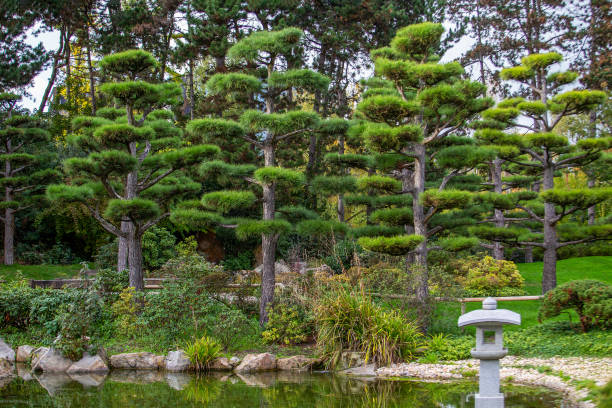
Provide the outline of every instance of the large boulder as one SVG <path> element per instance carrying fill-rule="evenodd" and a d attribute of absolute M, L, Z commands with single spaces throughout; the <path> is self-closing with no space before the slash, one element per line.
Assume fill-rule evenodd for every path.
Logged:
<path fill-rule="evenodd" d="M 233 369 L 233 365 L 231 364 L 229 359 L 225 357 L 220 357 L 216 359 L 215 359 L 210 366 L 209 369 L 213 371 L 230 371 Z"/>
<path fill-rule="evenodd" d="M 35 349 L 35 348 L 29 345 L 23 345 L 18 347 L 16 355 L 16 361 L 24 363 L 29 361 L 31 359 L 32 353 Z"/>
<path fill-rule="evenodd" d="M 146 352 L 140 352 L 136 353 L 124 353 L 110 356 L 110 364 L 112 368 L 121 369 L 151 370 L 156 370 L 163 367 L 165 358 L 164 356 L 158 356 L 152 353 Z"/>
<path fill-rule="evenodd" d="M 108 367 L 102 358 L 98 355 L 92 356 L 85 352 L 83 356 L 79 361 L 75 362 L 68 368 L 67 372 L 68 374 L 87 373 L 105 373 L 109 371 Z"/>
<path fill-rule="evenodd" d="M 241 363 L 235 368 L 235 372 L 240 373 L 250 372 L 271 371 L 276 370 L 277 366 L 277 362 L 275 356 L 269 353 L 263 353 L 259 354 L 247 354 L 243 359 Z"/>
<path fill-rule="evenodd" d="M 339 366 L 335 368 L 339 370 L 344 370 L 356 367 L 366 366 L 365 353 L 361 352 L 351 351 L 342 352 L 339 364 Z"/>
<path fill-rule="evenodd" d="M 297 355 L 291 357 L 279 359 L 277 361 L 277 366 L 278 370 L 305 371 L 311 369 L 314 364 L 318 362 L 318 360 L 301 355 Z"/>
<path fill-rule="evenodd" d="M 12 363 L 15 362 L 15 351 L 7 344 L 1 339 L 0 340 L 0 359 L 5 360 L 6 360 Z"/>
<path fill-rule="evenodd" d="M 188 357 L 183 350 L 178 350 L 176 351 L 170 351 L 165 359 L 165 367 L 167 371 L 177 372 L 186 371 L 190 369 L 191 363 Z"/>
<path fill-rule="evenodd" d="M 32 371 L 40 371 L 53 373 L 64 372 L 74 363 L 71 360 L 62 356 L 60 352 L 52 348 L 42 348 L 47 350 L 36 354 L 35 356 L 36 360 L 32 363 Z"/>

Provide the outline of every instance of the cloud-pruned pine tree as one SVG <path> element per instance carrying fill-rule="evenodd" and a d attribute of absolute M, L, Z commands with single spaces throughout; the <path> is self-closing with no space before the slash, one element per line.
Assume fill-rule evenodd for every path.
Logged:
<path fill-rule="evenodd" d="M 499 123 L 516 133 L 501 131 L 499 126 L 477 130 L 477 137 L 505 152 L 507 160 L 514 164 L 516 170 L 538 177 L 535 182 L 540 190 L 538 198 L 528 192 L 518 193 L 502 197 L 497 193 L 491 193 L 488 199 L 498 209 L 518 208 L 522 211 L 521 216 L 505 219 L 509 223 L 528 221 L 541 227 L 535 233 L 525 228 L 503 228 L 496 226 L 486 226 L 474 227 L 473 232 L 479 236 L 492 241 L 505 242 L 509 244 L 542 248 L 543 254 L 542 292 L 546 293 L 556 286 L 556 272 L 557 250 L 568 245 L 609 238 L 612 229 L 610 225 L 589 226 L 560 224 L 566 217 L 578 211 L 584 210 L 611 197 L 612 191 L 607 188 L 570 190 L 555 188 L 554 176 L 561 170 L 585 166 L 600 158 L 602 150 L 610 148 L 610 138 L 585 138 L 572 145 L 567 138 L 555 132 L 555 128 L 564 117 L 589 111 L 604 101 L 606 97 L 603 91 L 580 90 L 576 89 L 564 90 L 565 86 L 574 83 L 579 74 L 569 71 L 553 71 L 554 66 L 562 61 L 562 55 L 551 52 L 542 54 L 534 54 L 524 57 L 521 65 L 501 70 L 501 79 L 517 81 L 531 94 L 531 98 L 512 98 L 502 101 L 495 107 L 483 112 L 483 117 L 493 124 Z M 518 134 L 518 130 L 526 130 L 527 134 Z"/>
<path fill-rule="evenodd" d="M 99 63 L 104 72 L 116 81 L 102 84 L 99 91 L 116 101 L 118 108 L 100 108 L 96 117 L 77 117 L 72 121 L 74 132 L 68 140 L 81 149 L 86 156 L 67 159 L 63 164 L 68 177 L 65 184 L 52 185 L 47 188 L 47 195 L 50 199 L 83 203 L 105 230 L 119 238 L 118 270 L 129 269 L 129 285 L 140 291 L 144 288 L 142 265 L 142 236 L 146 231 L 168 215 L 172 204 L 186 194 L 200 192 L 200 185 L 184 175 L 180 170 L 214 157 L 219 153 L 219 147 L 212 145 L 193 145 L 185 147 L 183 132 L 173 124 L 173 113 L 167 110 L 155 109 L 176 104 L 181 89 L 174 84 L 166 83 L 156 84 L 148 81 L 158 64 L 148 51 L 130 50 L 106 56 Z"/>
<path fill-rule="evenodd" d="M 392 178 L 388 182 L 394 181 L 400 184 L 395 192 L 412 196 L 412 234 L 396 237 L 363 237 L 360 242 L 366 248 L 395 255 L 404 254 L 414 251 L 416 264 L 421 273 L 416 291 L 418 299 L 423 300 L 428 296 L 427 254 L 432 236 L 444 229 L 443 225 L 429 226 L 437 212 L 463 206 L 469 202 L 472 193 L 448 188 L 450 181 L 483 160 L 488 153 L 453 135 L 478 113 L 491 106 L 492 100 L 482 97 L 486 88 L 479 83 L 463 79 L 464 69 L 456 62 L 441 64 L 437 55 L 444 30 L 441 24 L 421 23 L 399 29 L 390 46 L 372 51 L 376 76 L 381 79 L 379 86 L 373 88 L 359 104 L 357 111 L 367 122 L 361 125 L 361 133 L 367 147 L 374 153 L 393 153 L 403 156 L 405 163 L 401 168 L 403 184 Z M 439 162 L 444 155 L 448 160 L 440 166 L 446 169 L 443 178 L 430 188 L 426 184 L 428 163 L 432 162 L 434 155 Z M 378 189 L 385 176 L 372 175 L 362 181 L 371 188 Z"/>
<path fill-rule="evenodd" d="M 228 58 L 244 66 L 244 71 L 254 73 L 217 73 L 206 82 L 206 92 L 232 98 L 248 96 L 255 108 L 243 111 L 238 122 L 224 119 L 198 119 L 189 123 L 187 129 L 196 137 L 206 139 L 217 137 L 216 132 L 228 138 L 238 138 L 246 141 L 259 152 L 264 161 L 253 171 L 247 166 L 233 166 L 220 162 L 202 167 L 202 174 L 210 178 L 215 174 L 234 179 L 234 186 L 246 180 L 253 190 L 226 191 L 221 194 L 217 192 L 205 194 L 199 207 L 180 209 L 173 214 L 173 219 L 182 224 L 206 228 L 215 223 L 235 227 L 237 238 L 261 237 L 263 261 L 260 307 L 260 324 L 267 322 L 267 309 L 274 297 L 276 248 L 279 236 L 293 228 L 289 221 L 277 217 L 277 189 L 298 191 L 304 186 L 305 178 L 302 172 L 277 166 L 277 155 L 291 139 L 303 136 L 318 126 L 319 118 L 316 113 L 296 109 L 294 99 L 295 92 L 310 92 L 326 89 L 329 83 L 329 79 L 308 69 L 301 69 L 296 62 L 301 60 L 302 31 L 294 28 L 288 28 L 278 31 L 263 31 L 255 32 L 237 42 L 228 50 Z M 263 208 L 258 220 L 253 217 L 237 220 L 225 220 L 231 213 L 252 206 L 259 195 Z M 320 225 L 304 224 L 299 230 L 304 233 L 309 230 L 320 230 Z M 289 208 L 284 208 L 284 213 L 296 213 Z"/>
<path fill-rule="evenodd" d="M 49 155 L 45 156 L 40 148 L 44 143 L 49 141 L 50 137 L 40 120 L 18 110 L 17 106 L 20 96 L 10 93 L 0 93 L 0 186 L 3 192 L 0 208 L 4 214 L 0 218 L 4 226 L 4 239 L 3 244 L 5 265 L 11 265 L 15 262 L 14 245 L 16 228 L 15 217 L 18 212 L 33 205 L 37 199 L 36 192 L 44 188 L 46 184 L 58 177 L 58 172 L 53 169 L 43 167 L 49 160 Z"/>

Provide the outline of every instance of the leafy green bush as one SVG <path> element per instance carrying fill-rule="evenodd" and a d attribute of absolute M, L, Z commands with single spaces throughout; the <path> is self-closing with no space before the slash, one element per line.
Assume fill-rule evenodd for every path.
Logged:
<path fill-rule="evenodd" d="M 512 296 L 526 294 L 523 288 L 524 280 L 515 264 L 511 261 L 497 260 L 489 256 L 485 256 L 484 258 L 480 259 L 469 258 L 465 260 L 460 260 L 456 263 L 458 276 L 457 279 L 463 286 L 468 296 Z"/>
<path fill-rule="evenodd" d="M 437 334 L 428 339 L 426 352 L 423 358 L 429 362 L 462 360 L 471 358 L 470 350 L 475 346 L 475 338 L 470 336 L 452 337 L 442 334 Z"/>
<path fill-rule="evenodd" d="M 203 371 L 207 370 L 213 361 L 220 355 L 221 347 L 215 340 L 204 335 L 203 337 L 187 345 L 185 352 L 189 359 L 197 371 Z"/>
<path fill-rule="evenodd" d="M 93 288 L 99 292 L 107 301 L 111 303 L 117 300 L 120 292 L 129 286 L 129 274 L 125 271 L 119 271 L 115 268 L 108 268 L 106 269 L 99 269 L 94 279 Z"/>
<path fill-rule="evenodd" d="M 541 305 L 538 318 L 541 321 L 548 318 L 558 316 L 562 311 L 570 309 L 575 311 L 578 314 L 582 331 L 585 332 L 593 328 L 607 328 L 612 326 L 612 286 L 606 283 L 595 280 L 574 280 L 561 285 L 545 294 L 544 298 Z"/>
<path fill-rule="evenodd" d="M 175 250 L 176 238 L 170 231 L 162 227 L 155 226 L 144 232 L 142 240 L 143 266 L 148 271 L 156 270 L 160 267 L 176 254 Z"/>
<path fill-rule="evenodd" d="M 0 321 L 0 327 L 5 327 L 9 326 L 21 329 L 27 328 L 30 323 L 30 312 L 32 300 L 36 298 L 39 293 L 28 286 L 27 280 L 22 279 L 17 280 L 0 286 L 0 314 L 2 318 Z"/>
<path fill-rule="evenodd" d="M 337 242 L 333 248 L 330 255 L 324 257 L 322 260 L 327 265 L 337 274 L 341 273 L 350 268 L 356 256 L 360 256 L 363 252 L 363 250 L 357 242 L 352 240 L 346 239 Z"/>
<path fill-rule="evenodd" d="M 306 314 L 296 305 L 280 303 L 273 306 L 269 309 L 269 319 L 265 329 L 262 333 L 263 340 L 269 344 L 274 343 L 287 345 L 303 343 L 307 338 L 309 331 L 310 322 L 306 321 Z"/>
<path fill-rule="evenodd" d="M 96 266 L 99 270 L 104 269 L 117 269 L 118 240 L 116 239 L 106 244 L 99 247 L 94 257 L 94 261 Z"/>
<path fill-rule="evenodd" d="M 252 266 L 254 262 L 254 255 L 252 251 L 244 251 L 239 253 L 235 256 L 227 257 L 221 262 L 221 264 L 224 270 L 228 271 L 249 270 Z"/>
<path fill-rule="evenodd" d="M 77 297 L 71 302 L 63 304 L 60 308 L 56 318 L 59 328 L 59 338 L 54 345 L 63 355 L 73 360 L 77 360 L 81 358 L 91 340 L 89 336 L 93 335 L 94 327 L 102 317 L 102 309 L 103 303 L 97 292 L 81 290 L 77 292 Z"/>
<path fill-rule="evenodd" d="M 419 331 L 417 325 L 407 320 L 397 311 L 385 311 L 379 306 L 373 303 L 371 299 L 362 294 L 340 289 L 322 297 L 315 308 L 315 319 L 317 326 L 317 343 L 323 355 L 329 359 L 331 366 L 337 365 L 343 351 L 350 350 L 360 351 L 365 353 L 366 360 L 373 360 L 376 364 L 385 365 L 401 360 L 408 361 L 414 358 L 422 344 L 422 335 Z"/>

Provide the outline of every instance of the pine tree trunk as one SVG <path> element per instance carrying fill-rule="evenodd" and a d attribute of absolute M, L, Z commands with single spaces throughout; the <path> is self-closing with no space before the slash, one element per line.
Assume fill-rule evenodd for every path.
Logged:
<path fill-rule="evenodd" d="M 556 273 L 557 251 L 558 242 L 556 230 L 556 224 L 554 219 L 556 216 L 554 204 L 545 202 L 544 207 L 544 224 L 543 222 L 544 242 L 543 269 L 542 282 L 542 293 L 546 293 L 556 287 Z M 554 169 L 550 166 L 546 166 L 544 169 L 542 188 L 543 186 L 543 192 L 554 188 Z"/>
<path fill-rule="evenodd" d="M 91 47 L 89 33 L 89 27 L 87 27 L 87 59 L 89 75 L 89 79 L 91 99 L 92 111 L 92 116 L 95 116 L 97 108 L 96 106 L 95 87 L 95 83 L 93 67 L 91 57 Z"/>
<path fill-rule="evenodd" d="M 500 194 L 503 192 L 502 177 L 502 159 L 496 159 L 493 161 L 492 172 L 492 180 L 494 187 L 494 192 Z M 504 248 L 501 242 L 493 242 L 493 258 L 497 260 L 504 260 Z M 505 224 L 503 211 L 499 209 L 495 209 L 494 212 L 495 226 L 498 228 L 503 228 Z"/>
<path fill-rule="evenodd" d="M 121 237 L 121 235 L 118 239 L 118 248 L 117 269 L 119 272 L 124 271 L 128 269 L 128 241 L 126 237 Z M 129 231 L 129 223 L 122 220 L 121 225 L 121 232 L 127 234 Z"/>
<path fill-rule="evenodd" d="M 594 225 L 595 223 L 596 210 L 596 206 L 589 206 L 587 210 L 588 221 L 588 225 Z M 589 179 L 587 183 L 589 189 L 595 188 L 595 184 L 594 180 L 590 179 Z"/>
<path fill-rule="evenodd" d="M 532 263 L 534 262 L 533 253 L 533 247 L 529 246 L 527 246 L 524 250 L 524 259 L 525 263 Z"/>
<path fill-rule="evenodd" d="M 15 223 L 15 213 L 14 209 L 6 208 L 4 212 L 4 265 L 14 265 L 14 245 Z M 10 195 L 7 188 L 7 195 Z"/>
<path fill-rule="evenodd" d="M 263 263 L 261 281 L 262 279 L 260 305 L 260 317 L 259 322 L 262 327 L 268 322 L 268 306 L 274 301 L 275 277 L 275 270 L 276 250 L 278 238 L 278 234 L 262 234 L 262 249 Z M 273 220 L 275 216 L 275 185 L 273 184 L 263 184 L 263 220 Z M 266 167 L 274 166 L 275 159 L 274 156 L 274 146 L 267 143 L 264 147 L 264 158 Z"/>
<path fill-rule="evenodd" d="M 343 194 L 339 194 L 338 197 L 337 209 L 338 221 L 340 222 L 344 222 L 345 220 L 345 213 L 344 198 Z M 344 136 L 340 136 L 338 140 L 339 147 L 338 151 L 339 155 L 344 155 L 345 149 L 345 143 Z M 345 173 L 347 173 L 346 169 L 345 168 Z"/>
<path fill-rule="evenodd" d="M 60 44 L 58 50 L 55 54 L 53 59 L 51 75 L 46 88 L 43 95 L 42 99 L 37 112 L 38 115 L 42 115 L 45 108 L 51 91 L 55 82 L 57 75 L 58 64 L 63 53 L 64 42 L 63 41 L 64 37 L 63 30 L 60 34 Z"/>
<path fill-rule="evenodd" d="M 135 288 L 135 290 L 140 291 L 144 290 L 144 282 L 142 266 L 142 241 L 141 237 L 134 228 L 131 228 L 128 240 L 129 275 L 129 286 Z"/>
<path fill-rule="evenodd" d="M 420 196 L 425 190 L 425 146 L 417 143 L 414 148 L 415 162 L 413 197 L 413 212 L 414 234 L 424 237 L 423 241 L 415 250 L 415 265 L 418 269 L 418 274 L 416 292 L 418 302 L 424 303 L 428 297 L 428 283 L 427 260 L 427 226 L 425 222 L 425 210 L 420 201 Z"/>

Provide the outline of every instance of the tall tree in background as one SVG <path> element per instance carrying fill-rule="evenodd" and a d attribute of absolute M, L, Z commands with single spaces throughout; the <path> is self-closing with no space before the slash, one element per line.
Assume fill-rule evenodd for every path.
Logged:
<path fill-rule="evenodd" d="M 562 56 L 555 52 L 529 55 L 523 58 L 520 66 L 501 70 L 502 78 L 519 82 L 534 94 L 532 99 L 512 98 L 485 112 L 485 118 L 497 122 L 508 123 L 511 128 L 528 130 L 526 135 L 509 135 L 500 130 L 491 129 L 481 130 L 479 136 L 493 144 L 511 146 L 524 155 L 508 159 L 518 167 L 530 171 L 538 176 L 541 189 L 538 202 L 531 201 L 531 196 L 516 195 L 514 206 L 524 211 L 524 216 L 541 225 L 541 235 L 518 229 L 487 227 L 476 228 L 474 232 L 481 236 L 486 235 L 492 240 L 543 248 L 543 263 L 542 288 L 543 294 L 556 287 L 556 265 L 558 249 L 570 245 L 609 237 L 609 226 L 579 227 L 564 228 L 560 224 L 567 216 L 596 204 L 610 197 L 611 191 L 607 189 L 564 190 L 555 188 L 554 178 L 556 172 L 564 169 L 575 168 L 589 164 L 599 158 L 601 150 L 609 148 L 611 141 L 607 138 L 589 138 L 580 140 L 572 146 L 566 137 L 555 133 L 555 128 L 564 117 L 590 111 L 606 99 L 605 93 L 600 91 L 578 90 L 563 91 L 563 87 L 575 81 L 579 75 L 574 72 L 553 72 L 553 66 L 562 61 Z M 516 119 L 520 114 L 534 122 L 529 124 Z M 499 202 L 505 202 L 501 196 Z"/>
<path fill-rule="evenodd" d="M 49 134 L 43 127 L 40 121 L 17 109 L 18 95 L 3 92 L 0 96 L 0 185 L 3 191 L 3 196 L 0 204 L 3 214 L 0 219 L 4 225 L 4 265 L 12 265 L 15 261 L 15 247 L 14 242 L 15 232 L 15 214 L 31 206 L 35 198 L 32 193 L 44 189 L 45 185 L 58 175 L 55 170 L 41 168 L 50 157 L 44 155 L 36 148 L 49 140 Z"/>
<path fill-rule="evenodd" d="M 469 194 L 459 191 L 443 191 L 448 183 L 460 171 L 451 171 L 441 181 L 437 189 L 426 190 L 427 166 L 432 154 L 448 138 L 477 114 L 491 105 L 491 100 L 481 97 L 486 89 L 481 83 L 460 79 L 465 70 L 457 63 L 439 64 L 437 54 L 444 29 L 441 24 L 423 23 L 401 28 L 389 46 L 372 52 L 376 75 L 390 82 L 393 87 L 364 99 L 358 106 L 358 112 L 370 122 L 363 128 L 363 137 L 371 151 L 399 153 L 412 160 L 412 167 L 406 169 L 408 184 L 405 192 L 411 194 L 414 233 L 418 238 L 418 242 L 408 236 L 399 240 L 393 237 L 381 237 L 377 240 L 363 239 L 362 247 L 397 254 L 397 244 L 420 242 L 415 249 L 415 260 L 421 274 L 416 292 L 418 298 L 423 302 L 428 296 L 427 254 L 429 250 L 428 239 L 434 232 L 428 228 L 428 223 L 437 211 L 464 205 L 469 201 Z M 449 154 L 461 159 L 460 149 L 470 161 L 475 148 L 456 145 Z M 413 249 L 408 244 L 405 253 Z"/>
<path fill-rule="evenodd" d="M 141 291 L 144 287 L 142 264 L 142 236 L 150 228 L 169 215 L 170 206 L 186 194 L 199 192 L 200 186 L 177 171 L 214 156 L 219 152 L 219 147 L 208 145 L 183 147 L 182 131 L 172 124 L 172 112 L 152 108 L 176 104 L 181 90 L 174 84 L 153 84 L 147 81 L 157 70 L 157 61 L 148 53 L 137 49 L 106 56 L 100 63 L 101 69 L 118 81 L 102 84 L 100 91 L 124 105 L 123 109 L 114 108 L 98 109 L 99 117 L 78 117 L 72 123 L 77 132 L 70 140 L 88 154 L 86 158 L 70 158 L 65 163 L 66 171 L 71 175 L 70 184 L 48 186 L 47 195 L 51 200 L 79 202 L 85 205 L 105 230 L 119 238 L 118 270 L 129 268 L 129 285 Z"/>
<path fill-rule="evenodd" d="M 37 11 L 24 8 L 22 2 L 14 0 L 5 0 L 0 8 L 0 91 L 14 91 L 30 85 L 35 76 L 42 70 L 49 57 L 49 53 L 45 51 L 42 42 L 33 47 L 26 42 L 27 32 L 40 20 L 40 15 Z"/>
<path fill-rule="evenodd" d="M 257 72 L 261 72 L 261 78 L 243 73 L 219 73 L 210 78 L 205 86 L 209 93 L 224 95 L 228 98 L 247 93 L 258 105 L 259 110 L 247 110 L 240 116 L 240 127 L 233 121 L 217 119 L 203 119 L 192 122 L 187 126 L 201 133 L 223 132 L 229 137 L 236 137 L 248 141 L 263 157 L 263 165 L 246 179 L 261 190 L 262 212 L 260 220 L 242 220 L 236 224 L 237 237 L 261 236 L 263 261 L 262 278 L 262 290 L 260 302 L 260 324 L 267 322 L 268 307 L 274 298 L 276 249 L 280 234 L 289 230 L 291 226 L 287 221 L 276 219 L 277 205 L 277 186 L 282 185 L 286 188 L 299 186 L 303 181 L 303 175 L 297 171 L 277 167 L 277 155 L 290 140 L 302 136 L 316 127 L 319 121 L 317 113 L 296 110 L 292 97 L 298 91 L 314 91 L 327 88 L 329 81 L 325 76 L 297 67 L 287 70 L 288 62 L 300 58 L 302 32 L 294 27 L 278 31 L 261 31 L 253 33 L 230 48 L 228 57 L 255 68 Z M 255 200 L 255 195 L 248 191 L 226 191 L 206 194 L 203 198 L 206 207 L 222 213 L 240 207 L 251 205 Z M 176 219 L 207 218 L 207 214 L 190 212 L 176 213 Z"/>

